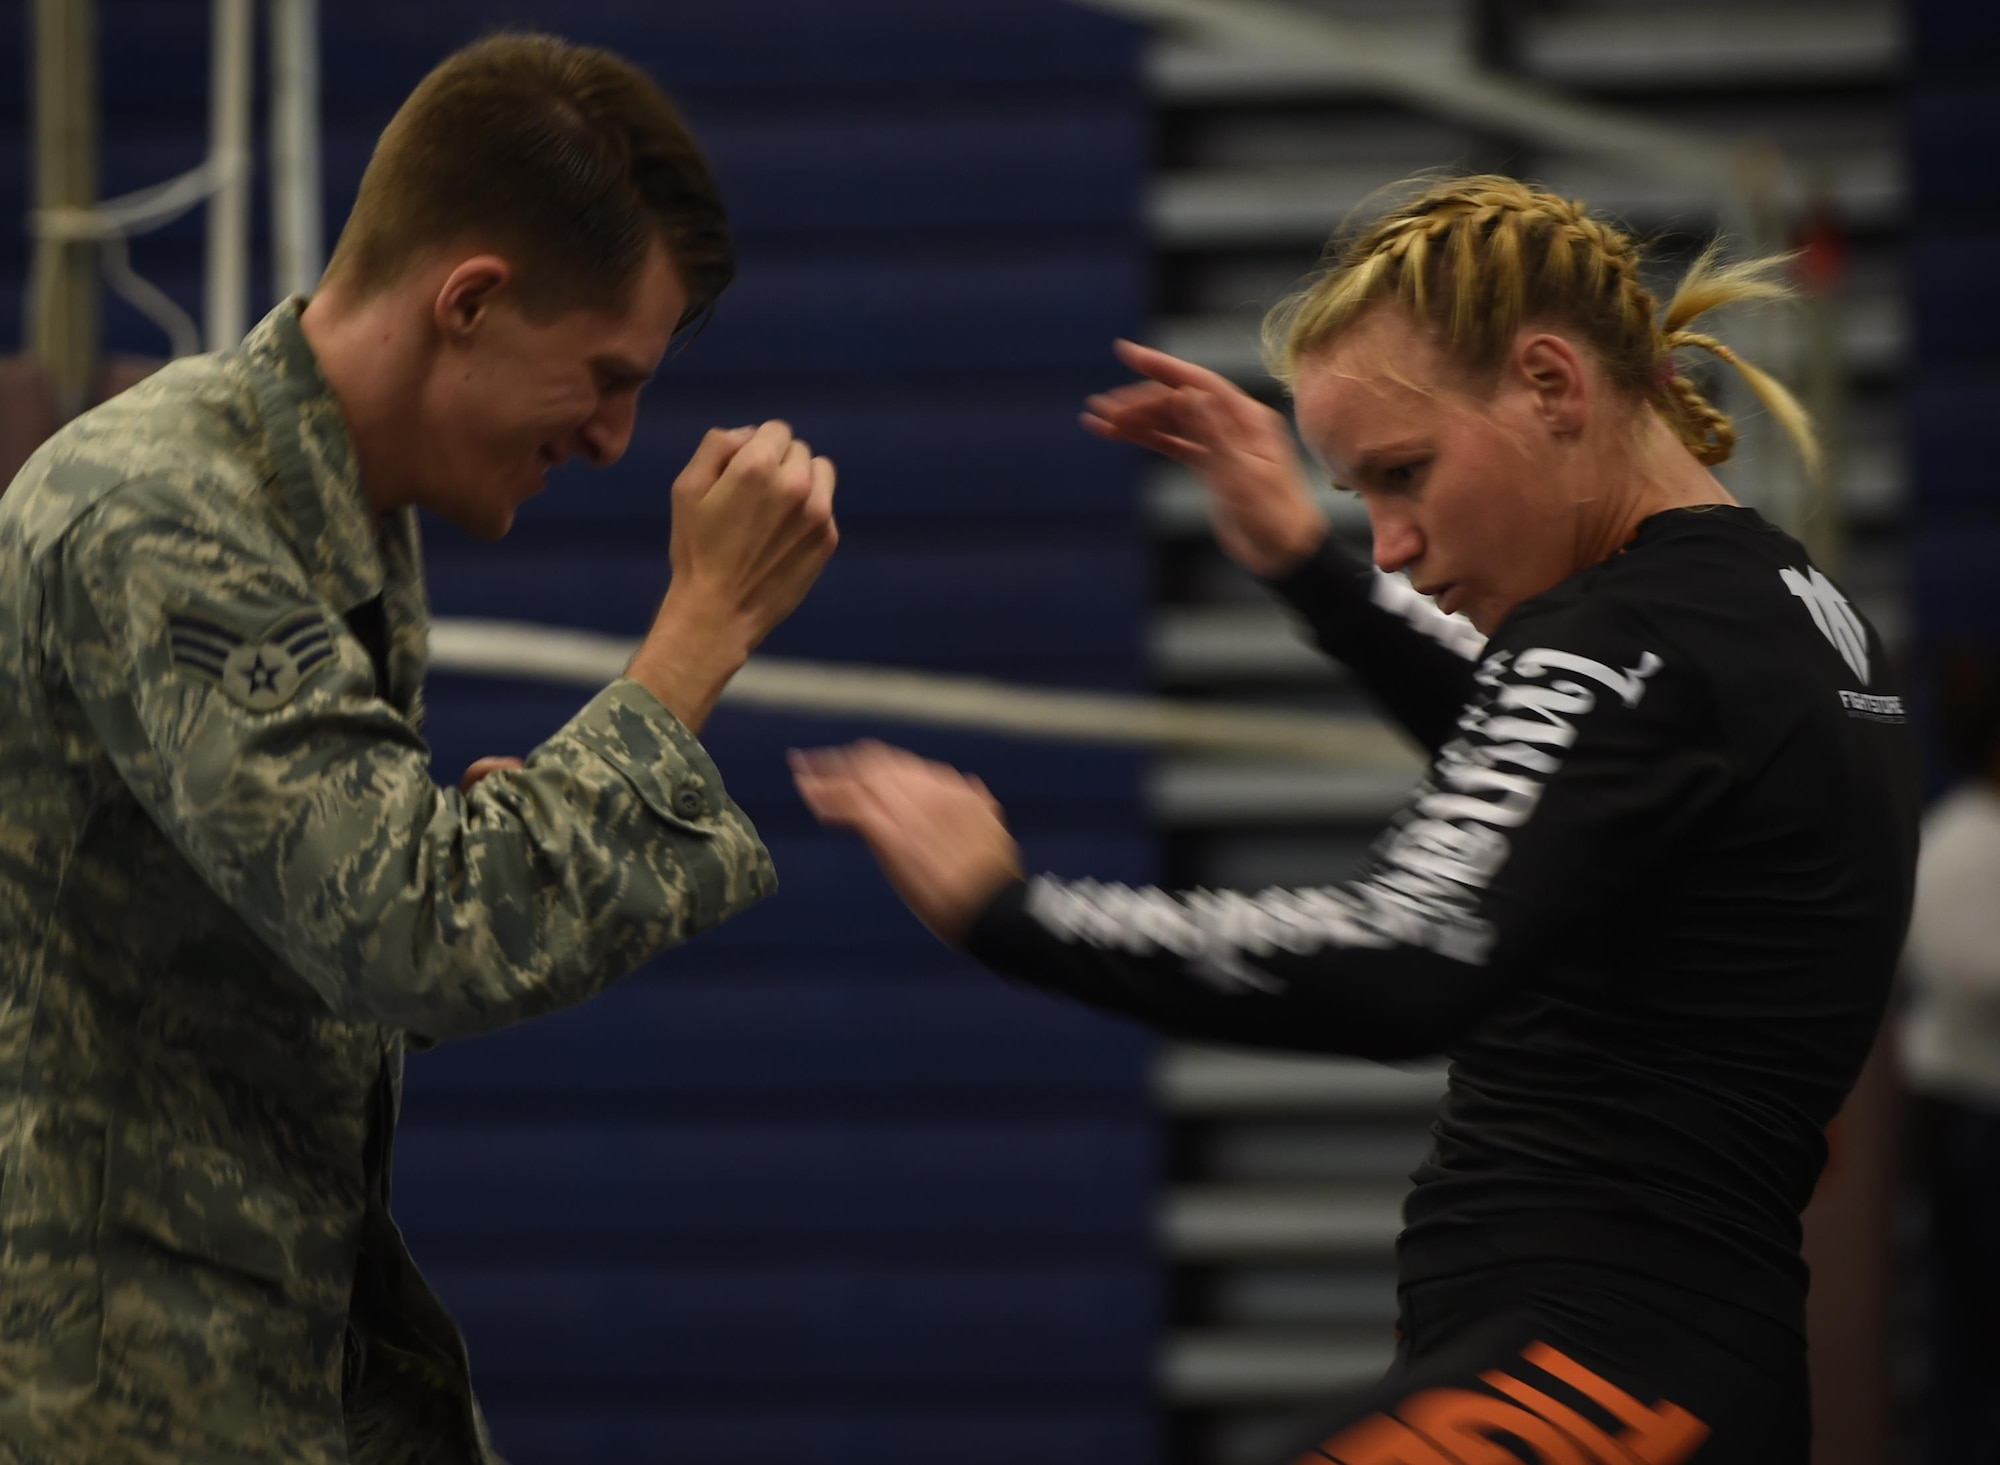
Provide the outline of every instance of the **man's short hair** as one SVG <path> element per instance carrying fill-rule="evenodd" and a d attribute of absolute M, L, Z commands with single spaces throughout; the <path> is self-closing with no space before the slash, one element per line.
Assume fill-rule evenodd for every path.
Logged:
<path fill-rule="evenodd" d="M 654 238 L 665 244 L 690 298 L 679 328 L 705 317 L 735 272 L 725 210 L 698 145 L 668 98 L 646 74 L 614 53 L 541 34 L 503 32 L 462 49 L 438 65 L 403 103 L 380 137 L 327 270 L 328 278 L 369 295 L 394 282 L 418 257 L 446 246 L 492 249 L 514 263 L 523 307 L 544 316 L 583 306 L 622 306 L 629 298 Z"/>

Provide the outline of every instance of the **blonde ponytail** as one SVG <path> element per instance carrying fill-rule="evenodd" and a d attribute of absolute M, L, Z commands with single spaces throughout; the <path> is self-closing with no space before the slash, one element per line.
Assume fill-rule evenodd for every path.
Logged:
<path fill-rule="evenodd" d="M 1711 244 L 1688 270 L 1662 313 L 1660 326 L 1665 394 L 1659 404 L 1693 454 L 1707 465 L 1727 460 L 1737 437 L 1729 417 L 1711 404 L 1673 362 L 1673 353 L 1688 349 L 1702 349 L 1733 367 L 1791 440 L 1811 474 L 1817 479 L 1823 467 L 1823 454 L 1809 414 L 1789 389 L 1768 373 L 1746 361 L 1714 336 L 1686 329 L 1689 324 L 1713 310 L 1733 304 L 1787 301 L 1796 295 L 1791 285 L 1772 277 L 1789 266 L 1792 256 L 1775 256 L 1723 266 L 1719 264 L 1720 244 Z"/>

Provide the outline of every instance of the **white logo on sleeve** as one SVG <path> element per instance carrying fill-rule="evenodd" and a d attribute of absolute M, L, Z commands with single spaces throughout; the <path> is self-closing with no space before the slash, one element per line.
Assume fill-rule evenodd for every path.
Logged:
<path fill-rule="evenodd" d="M 1804 603 L 1816 624 L 1864 684 L 1869 681 L 1869 656 L 1865 627 L 1845 597 L 1817 568 L 1811 568 L 1804 574 L 1786 567 L 1778 572 L 1787 588 Z"/>
<path fill-rule="evenodd" d="M 1613 697 L 1627 709 L 1637 708 L 1664 662 L 1650 651 L 1625 667 L 1553 647 L 1488 654 L 1474 677 L 1485 692 L 1460 719 L 1460 735 L 1439 751 L 1430 776 L 1376 844 L 1360 876 L 1336 886 L 1245 892 L 1199 890 L 1179 893 L 1040 877 L 1030 884 L 1026 912 L 1061 940 L 1146 957 L 1166 953 L 1179 957 L 1190 974 L 1226 992 L 1282 992 L 1282 981 L 1258 962 L 1286 953 L 1303 956 L 1327 947 L 1381 949 L 1400 945 L 1430 950 L 1452 961 L 1485 965 L 1498 934 L 1482 903 L 1493 879 L 1511 856 L 1514 834 L 1529 822 L 1594 710 Z"/>
<path fill-rule="evenodd" d="M 1400 617 L 1416 630 L 1467 660 L 1477 660 L 1483 652 L 1485 637 L 1461 614 L 1445 615 L 1401 573 L 1387 574 L 1376 571 L 1370 597 L 1376 606 Z"/>

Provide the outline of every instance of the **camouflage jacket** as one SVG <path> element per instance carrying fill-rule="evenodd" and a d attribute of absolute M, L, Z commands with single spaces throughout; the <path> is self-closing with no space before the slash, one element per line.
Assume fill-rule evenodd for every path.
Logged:
<path fill-rule="evenodd" d="M 477 1033 L 584 999 L 655 951 L 732 914 L 775 888 L 767 853 L 695 738 L 636 683 L 614 682 L 514 772 L 493 774 L 467 795 L 433 784 L 418 727 L 427 620 L 413 515 L 368 512 L 348 432 L 288 302 L 233 351 L 182 361 L 75 421 L 37 451 L 0 501 L 0 1242 L 0 1459 L 43 1461 L 490 1461 L 457 1330 L 415 1270 L 387 1210 L 389 1150 L 407 1033 L 438 1039 Z M 379 672 L 349 617 L 379 614 L 388 656 Z"/>

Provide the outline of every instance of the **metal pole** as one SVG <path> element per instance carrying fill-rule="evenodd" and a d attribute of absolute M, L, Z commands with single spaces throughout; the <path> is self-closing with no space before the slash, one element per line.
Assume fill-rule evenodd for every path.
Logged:
<path fill-rule="evenodd" d="M 33 75 L 35 142 L 35 206 L 39 210 L 94 207 L 97 191 L 96 0 L 36 0 L 33 12 Z M 33 311 L 29 346 L 48 374 L 62 418 L 68 418 L 85 407 L 98 360 L 100 319 L 94 241 L 36 238 L 33 267 Z"/>
<path fill-rule="evenodd" d="M 205 295 L 205 339 L 210 350 L 232 347 L 245 335 L 249 255 L 249 185 L 252 25 L 252 0 L 214 0 L 212 18 L 211 107 L 210 157 L 218 172 L 215 192 L 209 203 Z"/>
<path fill-rule="evenodd" d="M 318 0 L 271 0 L 273 86 L 270 153 L 275 287 L 280 298 L 312 292 L 324 267 L 320 164 L 318 44 Z"/>

